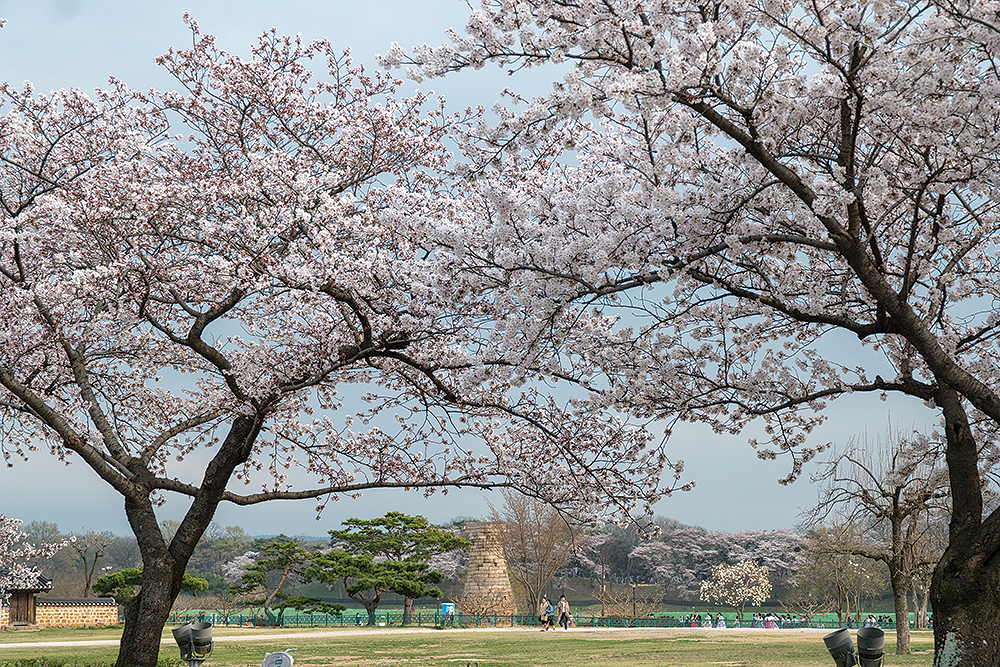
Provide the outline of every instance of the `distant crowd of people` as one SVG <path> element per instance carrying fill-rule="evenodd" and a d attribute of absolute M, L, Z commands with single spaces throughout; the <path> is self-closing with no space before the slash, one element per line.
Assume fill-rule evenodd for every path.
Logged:
<path fill-rule="evenodd" d="M 723 628 L 727 627 L 727 622 L 720 612 L 716 618 L 711 613 L 707 613 L 703 618 L 701 614 L 691 614 L 684 616 L 681 620 L 681 625 L 691 627 L 716 627 Z M 738 627 L 738 621 L 737 621 L 734 627 Z M 667 618 L 672 620 L 672 616 Z"/>
<path fill-rule="evenodd" d="M 737 615 L 729 621 L 720 613 L 714 615 L 710 613 L 692 613 L 680 617 L 666 616 L 667 624 L 696 628 L 738 628 L 743 627 L 767 629 L 780 629 L 808 627 L 811 621 L 810 616 L 771 613 L 754 613 L 747 624 L 743 625 Z M 565 631 L 573 620 L 565 596 L 561 596 L 559 602 L 554 604 L 547 597 L 543 597 L 539 606 L 539 618 L 543 631 L 555 628 L 556 622 Z M 894 627 L 893 617 L 869 614 L 864 620 L 863 627 Z M 855 620 L 850 614 L 845 618 L 847 627 L 854 627 Z"/>
<path fill-rule="evenodd" d="M 877 616 L 870 614 L 866 617 L 862 627 L 880 627 L 893 624 L 893 620 L 888 616 L 881 615 Z"/>
<path fill-rule="evenodd" d="M 751 627 L 757 628 L 774 629 L 796 627 L 808 624 L 808 619 L 803 616 L 794 616 L 790 614 L 773 614 L 775 613 L 761 614 L 753 614 Z"/>
<path fill-rule="evenodd" d="M 804 626 L 808 624 L 808 619 L 803 616 L 794 616 L 790 614 L 781 615 L 772 613 L 764 614 L 754 613 L 747 627 L 773 629 Z M 738 616 L 729 621 L 720 613 L 715 615 L 708 613 L 703 616 L 699 613 L 686 615 L 678 619 L 681 626 L 690 627 L 713 628 L 742 627 Z M 667 619 L 674 620 L 672 616 Z"/>
<path fill-rule="evenodd" d="M 725 619 L 721 613 L 714 615 L 710 613 L 703 615 L 699 613 L 685 615 L 678 618 L 671 616 L 666 617 L 672 626 L 674 622 L 683 627 L 714 628 L 734 628 L 745 627 L 767 629 L 782 629 L 802 627 L 809 627 L 811 618 L 803 615 L 767 613 L 754 613 L 747 624 L 741 625 L 739 618 L 735 617 L 730 620 Z M 895 628 L 893 616 L 869 614 L 864 620 L 863 627 Z M 856 621 L 851 615 L 847 615 L 845 621 L 846 627 L 855 627 Z M 928 627 L 932 627 L 932 619 L 928 618 Z"/>

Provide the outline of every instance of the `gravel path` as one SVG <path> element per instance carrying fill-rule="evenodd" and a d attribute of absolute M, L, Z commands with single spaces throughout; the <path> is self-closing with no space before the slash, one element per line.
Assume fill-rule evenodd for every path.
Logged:
<path fill-rule="evenodd" d="M 537 628 L 522 627 L 506 628 L 475 628 L 437 629 L 429 628 L 349 628 L 330 630 L 299 631 L 263 634 L 248 630 L 246 634 L 223 634 L 213 637 L 214 642 L 269 641 L 283 644 L 292 639 L 359 635 L 366 634 L 444 634 L 478 632 L 538 632 Z M 806 635 L 814 636 L 830 633 L 828 629 L 804 629 L 770 630 L 743 628 L 717 629 L 677 628 L 597 628 L 586 627 L 572 629 L 566 632 L 577 634 L 614 634 L 615 638 L 626 639 L 635 637 L 670 636 L 681 634 L 721 636 L 753 635 L 759 638 L 771 636 L 775 639 Z M 7 648 L 87 646 L 113 646 L 119 643 L 118 639 L 0 643 L 0 650 Z M 173 641 L 170 637 L 162 639 L 162 644 L 173 645 Z M 559 633 L 564 631 L 552 630 Z"/>

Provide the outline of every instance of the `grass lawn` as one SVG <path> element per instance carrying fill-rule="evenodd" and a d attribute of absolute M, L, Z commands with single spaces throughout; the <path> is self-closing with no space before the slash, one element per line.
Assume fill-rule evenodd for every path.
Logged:
<path fill-rule="evenodd" d="M 262 630 L 218 628 L 215 633 L 216 645 L 205 667 L 258 667 L 265 652 L 297 647 L 293 654 L 296 667 L 358 666 L 417 667 L 589 667 L 802 667 L 835 665 L 821 640 L 826 631 L 716 630 L 650 628 L 640 629 L 578 629 L 544 632 L 526 629 L 428 629 Z M 0 633 L 0 667 L 34 667 L 36 658 L 47 658 L 50 664 L 71 667 L 112 665 L 117 654 L 117 645 L 84 645 L 76 642 L 115 641 L 115 632 L 92 630 L 49 630 L 33 633 Z M 886 667 L 908 665 L 931 666 L 934 640 L 930 632 L 913 632 L 913 654 L 906 656 L 886 655 Z M 160 650 L 160 667 L 183 667 L 173 641 Z M 894 649 L 895 635 L 887 632 L 886 644 L 890 651 Z"/>

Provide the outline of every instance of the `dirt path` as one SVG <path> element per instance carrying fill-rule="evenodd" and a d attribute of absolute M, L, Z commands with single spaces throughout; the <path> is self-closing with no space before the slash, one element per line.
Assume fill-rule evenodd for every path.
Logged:
<path fill-rule="evenodd" d="M 245 634 L 219 634 L 213 637 L 214 642 L 269 641 L 282 644 L 291 639 L 360 635 L 365 634 L 436 634 L 495 632 L 538 632 L 537 628 L 522 627 L 506 628 L 473 628 L 443 629 L 421 628 L 348 628 L 329 630 L 292 631 L 281 633 L 263 633 L 248 629 Z M 800 629 L 778 630 L 751 629 L 643 628 L 598 628 L 585 627 L 570 629 L 569 633 L 595 634 L 606 633 L 622 639 L 685 635 L 694 636 L 729 636 L 752 635 L 758 638 L 772 637 L 777 640 L 806 635 L 813 636 L 827 634 L 831 630 L 819 629 Z M 119 639 L 89 639 L 83 640 L 0 643 L 0 650 L 7 648 L 89 646 L 113 646 L 119 643 Z M 161 644 L 174 645 L 171 637 L 164 637 Z M 220 628 L 224 632 L 230 629 Z"/>

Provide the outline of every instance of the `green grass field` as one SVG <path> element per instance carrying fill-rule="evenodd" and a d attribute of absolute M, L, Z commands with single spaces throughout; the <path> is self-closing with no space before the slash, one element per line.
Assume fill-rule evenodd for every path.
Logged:
<path fill-rule="evenodd" d="M 701 667 L 801 667 L 834 665 L 822 641 L 823 631 L 644 629 L 572 629 L 567 631 L 451 629 L 263 630 L 217 628 L 216 645 L 205 667 L 258 667 L 265 652 L 297 647 L 293 654 L 296 667 L 358 666 L 427 667 Z M 111 666 L 117 654 L 115 630 L 45 630 L 38 632 L 0 633 L 0 667 L 62 666 L 67 667 Z M 913 632 L 913 654 L 906 656 L 886 655 L 885 666 L 932 665 L 933 638 L 930 632 Z M 160 667 L 182 667 L 178 651 L 172 641 L 161 648 Z M 894 650 L 895 635 L 887 632 L 886 645 L 890 652 Z M 102 640 L 112 645 L 84 645 Z"/>

